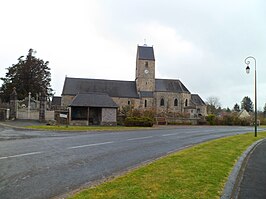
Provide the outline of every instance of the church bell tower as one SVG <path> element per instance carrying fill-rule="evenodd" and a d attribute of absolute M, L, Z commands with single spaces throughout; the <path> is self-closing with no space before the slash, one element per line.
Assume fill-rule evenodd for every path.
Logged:
<path fill-rule="evenodd" d="M 145 91 L 154 92 L 155 90 L 155 60 L 153 47 L 147 46 L 146 44 L 143 46 L 138 46 L 137 50 L 136 63 L 136 83 L 137 91 L 140 92 Z"/>

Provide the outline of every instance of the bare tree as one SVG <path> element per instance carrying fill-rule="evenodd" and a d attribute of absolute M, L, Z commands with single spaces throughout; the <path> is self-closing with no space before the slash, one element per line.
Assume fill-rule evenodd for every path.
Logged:
<path fill-rule="evenodd" d="M 212 96 L 210 97 L 208 97 L 206 102 L 207 106 L 207 110 L 208 114 L 216 114 L 220 111 L 218 110 L 221 110 L 221 104 L 218 97 Z"/>

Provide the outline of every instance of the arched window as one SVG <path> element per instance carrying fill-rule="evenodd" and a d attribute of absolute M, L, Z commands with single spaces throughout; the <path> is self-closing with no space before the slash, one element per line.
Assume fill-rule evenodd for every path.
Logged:
<path fill-rule="evenodd" d="M 185 106 L 188 106 L 188 100 L 186 98 L 185 102 Z"/>
<path fill-rule="evenodd" d="M 176 98 L 174 101 L 174 106 L 178 106 L 178 100 Z"/>
<path fill-rule="evenodd" d="M 163 97 L 160 101 L 160 106 L 164 106 L 164 100 Z"/>
<path fill-rule="evenodd" d="M 145 100 L 144 103 L 144 107 L 147 107 L 147 100 Z"/>

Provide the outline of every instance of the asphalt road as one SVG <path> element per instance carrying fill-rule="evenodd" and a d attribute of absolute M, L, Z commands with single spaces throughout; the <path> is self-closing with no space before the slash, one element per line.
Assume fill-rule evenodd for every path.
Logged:
<path fill-rule="evenodd" d="M 168 129 L 151 130 L 120 132 L 53 132 L 35 131 L 17 130 L 0 126 L 0 199 L 35 199 L 50 198 L 64 194 L 85 185 L 89 185 L 95 182 L 120 173 L 141 164 L 180 149 L 208 140 L 252 131 L 254 129 L 247 127 L 180 127 Z"/>

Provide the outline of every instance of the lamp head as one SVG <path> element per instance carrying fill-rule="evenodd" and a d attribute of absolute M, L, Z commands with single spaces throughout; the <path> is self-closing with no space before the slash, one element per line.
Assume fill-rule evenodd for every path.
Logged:
<path fill-rule="evenodd" d="M 250 72 L 250 68 L 247 64 L 246 71 L 246 73 L 249 74 Z"/>

